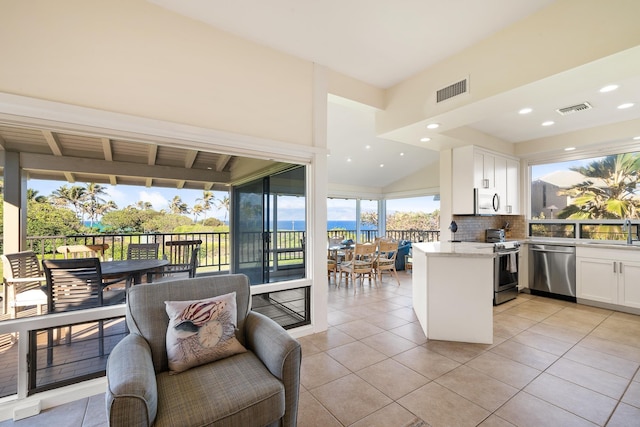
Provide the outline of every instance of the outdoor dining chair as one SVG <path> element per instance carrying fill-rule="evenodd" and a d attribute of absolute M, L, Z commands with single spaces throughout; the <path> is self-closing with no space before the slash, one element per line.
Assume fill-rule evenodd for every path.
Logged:
<path fill-rule="evenodd" d="M 192 278 L 195 277 L 198 264 L 199 250 L 203 240 L 197 239 L 192 240 L 181 240 L 169 241 L 165 243 L 168 254 L 166 253 L 163 255 L 169 259 L 169 264 L 163 267 L 157 272 L 152 273 L 153 276 L 159 276 L 158 280 L 169 279 L 184 277 Z M 152 279 L 155 283 L 158 279 Z"/>
<path fill-rule="evenodd" d="M 17 309 L 30 306 L 35 306 L 37 315 L 42 314 L 42 306 L 47 304 L 47 296 L 43 289 L 45 278 L 36 255 L 33 251 L 23 251 L 20 252 L 2 255 L 3 269 L 3 281 L 4 285 L 3 296 L 4 312 L 9 312 L 11 318 L 15 318 L 17 313 Z"/>
<path fill-rule="evenodd" d="M 124 288 L 108 290 L 104 289 L 100 260 L 96 258 L 87 258 L 83 259 L 51 260 L 43 260 L 43 267 L 46 279 L 48 298 L 48 313 L 56 313 L 93 308 L 125 302 L 126 292 Z M 104 356 L 104 341 L 103 320 L 98 322 L 98 332 L 99 352 L 100 356 Z M 53 330 L 49 329 L 48 333 L 47 364 L 51 365 L 53 358 Z M 67 345 L 71 343 L 71 326 L 69 325 L 66 336 Z"/>
<path fill-rule="evenodd" d="M 104 260 L 104 252 L 109 248 L 109 244 L 103 243 L 105 244 L 90 244 L 84 245 L 80 244 L 74 245 L 62 245 L 57 248 L 57 252 L 64 254 L 65 259 L 86 258 L 91 258 L 96 257 L 100 259 L 100 260 Z"/>
<path fill-rule="evenodd" d="M 138 243 L 136 244 L 132 243 L 128 245 L 127 252 L 127 259 L 129 260 L 138 259 L 136 260 L 147 259 L 157 259 L 159 251 L 159 243 Z"/>

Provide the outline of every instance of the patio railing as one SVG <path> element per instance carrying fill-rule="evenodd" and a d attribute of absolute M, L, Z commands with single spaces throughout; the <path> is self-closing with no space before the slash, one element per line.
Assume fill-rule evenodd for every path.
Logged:
<path fill-rule="evenodd" d="M 160 254 L 164 256 L 166 248 L 165 243 L 174 240 L 182 240 L 199 239 L 203 241 L 199 255 L 199 272 L 210 271 L 228 271 L 230 264 L 230 237 L 229 232 L 197 232 L 193 233 L 109 234 L 89 234 L 62 236 L 28 236 L 27 241 L 28 249 L 33 250 L 42 259 L 62 258 L 63 254 L 57 253 L 56 248 L 63 245 L 78 244 L 100 244 L 107 243 L 109 247 L 104 255 L 106 259 L 120 260 L 126 258 L 128 245 L 132 243 L 158 243 Z M 306 238 L 306 231 L 279 231 L 272 239 L 272 252 L 271 261 L 277 263 L 303 262 Z M 440 234 L 439 230 L 387 230 L 386 236 L 398 241 L 405 240 L 416 242 L 427 242 L 438 241 Z M 378 234 L 378 230 L 361 230 L 358 238 L 356 230 L 332 230 L 327 232 L 327 237 L 338 236 L 363 242 L 375 240 Z M 254 245 L 243 245 L 244 250 L 252 250 L 261 249 L 261 244 L 256 246 L 257 239 L 251 239 Z M 0 253 L 3 252 L 2 238 L 0 236 Z"/>
<path fill-rule="evenodd" d="M 103 375 L 107 352 L 102 356 L 91 353 L 96 342 L 95 329 L 96 321 L 110 318 L 108 351 L 122 338 L 124 306 L 119 306 L 40 316 L 0 321 L 0 354 L 4 363 L 3 369 L 14 374 L 0 382 L 0 397 L 16 394 L 22 397 L 35 392 Z M 27 239 L 28 247 L 33 250 L 42 258 L 61 258 L 65 255 L 55 252 L 58 246 L 72 244 L 98 244 L 107 243 L 109 247 L 104 256 L 116 260 L 125 259 L 128 245 L 134 243 L 158 243 L 163 255 L 166 241 L 198 239 L 202 240 L 200 255 L 199 272 L 229 270 L 230 256 L 229 232 L 204 232 L 197 233 L 131 234 L 104 234 L 61 236 L 34 236 Z M 310 288 L 299 288 L 268 293 L 268 300 L 261 294 L 253 295 L 255 308 L 269 313 L 278 312 L 280 317 L 276 320 L 288 328 L 310 321 Z M 306 234 L 300 231 L 280 231 L 271 240 L 273 249 L 270 260 L 274 269 L 295 267 L 300 263 L 304 266 Z M 49 349 L 42 340 L 49 329 L 61 327 L 74 324 L 72 345 L 62 345 Z M 429 230 L 399 230 L 387 232 L 387 236 L 397 240 L 432 241 L 439 239 L 439 231 Z M 337 230 L 328 232 L 328 236 L 341 235 L 356 240 L 356 230 Z M 374 240 L 377 234 L 376 230 L 362 230 L 359 241 Z M 55 364 L 47 364 L 43 354 L 50 350 L 61 356 L 54 359 Z M 17 331 L 18 345 L 10 345 Z M 77 360 L 69 356 L 77 353 L 82 356 Z M 29 358 L 30 369 L 26 367 L 27 354 Z M 63 360 L 62 365 L 57 363 L 58 359 Z M 2 241 L 0 236 L 0 250 Z"/>

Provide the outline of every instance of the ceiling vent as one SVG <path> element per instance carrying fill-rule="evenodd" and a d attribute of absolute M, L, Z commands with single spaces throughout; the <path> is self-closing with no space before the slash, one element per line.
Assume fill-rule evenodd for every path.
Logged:
<path fill-rule="evenodd" d="M 465 79 L 450 85 L 437 91 L 437 103 L 444 101 L 451 98 L 468 92 L 468 78 Z"/>
<path fill-rule="evenodd" d="M 578 112 L 585 111 L 593 108 L 588 102 L 584 102 L 579 104 L 567 107 L 561 108 L 556 110 L 559 114 L 564 116 Z"/>

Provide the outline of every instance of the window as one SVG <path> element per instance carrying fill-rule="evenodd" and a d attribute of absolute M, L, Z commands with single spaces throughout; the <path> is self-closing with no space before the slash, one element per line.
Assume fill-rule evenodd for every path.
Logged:
<path fill-rule="evenodd" d="M 637 188 L 640 166 L 640 152 L 635 152 L 564 162 L 532 166 L 531 199 L 531 219 L 556 219 L 587 220 L 640 218 L 640 193 Z"/>
<path fill-rule="evenodd" d="M 399 199 L 386 200 L 386 232 L 387 236 L 399 240 L 410 240 L 415 242 L 428 241 L 439 241 L 440 217 L 440 206 L 439 195 Z"/>
<path fill-rule="evenodd" d="M 629 228 L 637 234 L 637 222 L 628 228 L 624 226 L 624 220 L 640 220 L 640 185 L 639 181 L 640 163 L 640 152 L 633 152 L 548 164 L 531 166 L 531 205 L 529 233 L 533 237 L 557 237 L 580 238 L 598 240 L 623 240 L 627 238 Z"/>

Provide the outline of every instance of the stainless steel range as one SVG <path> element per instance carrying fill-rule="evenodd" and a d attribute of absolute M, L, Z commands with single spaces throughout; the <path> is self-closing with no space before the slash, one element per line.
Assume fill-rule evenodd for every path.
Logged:
<path fill-rule="evenodd" d="M 520 242 L 512 240 L 506 241 L 504 229 L 488 229 L 486 232 L 486 242 L 493 244 L 493 249 L 496 254 L 494 269 L 494 306 L 516 298 L 518 293 L 518 272 L 519 264 Z"/>

